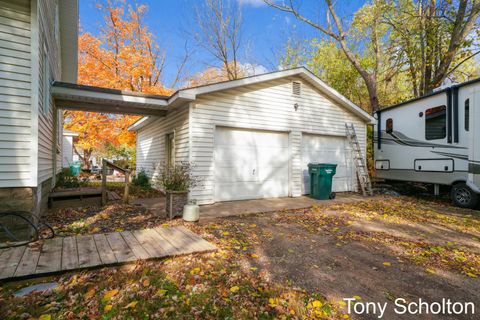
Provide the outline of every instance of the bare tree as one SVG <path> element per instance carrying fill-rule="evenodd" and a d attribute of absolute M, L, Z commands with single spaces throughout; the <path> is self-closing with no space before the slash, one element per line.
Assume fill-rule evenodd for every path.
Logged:
<path fill-rule="evenodd" d="M 289 4 L 278 4 L 270 0 L 263 0 L 267 5 L 285 12 L 293 14 L 297 19 L 315 28 L 338 42 L 347 58 L 353 65 L 362 77 L 366 85 L 369 96 L 371 111 L 374 112 L 379 109 L 379 104 L 377 92 L 377 78 L 378 66 L 370 70 L 365 69 L 361 64 L 359 59 L 352 50 L 348 42 L 347 33 L 343 26 L 342 20 L 337 14 L 331 0 L 324 0 L 328 8 L 327 15 L 329 23 L 325 26 L 315 22 L 300 13 L 296 8 L 293 0 L 288 1 Z M 378 38 L 372 39 L 375 50 L 374 49 L 375 54 L 378 54 L 378 47 L 374 44 L 378 43 Z M 334 28 L 330 22 L 330 15 L 333 20 Z M 373 36 L 375 37 L 375 32 L 373 32 Z"/>
<path fill-rule="evenodd" d="M 420 20 L 424 23 L 421 28 L 425 28 L 419 41 L 420 50 L 422 58 L 421 88 L 415 90 L 415 95 L 430 91 L 442 83 L 449 74 L 455 70 L 454 58 L 465 43 L 465 39 L 473 30 L 480 14 L 480 0 L 459 0 L 456 5 L 448 4 L 451 15 L 447 17 L 438 17 L 437 6 L 437 0 L 426 0 L 420 3 L 421 8 L 425 6 L 427 10 L 421 13 Z M 287 0 L 281 3 L 271 0 L 262 0 L 269 6 L 294 15 L 297 19 L 313 27 L 333 39 L 338 43 L 348 59 L 360 74 L 364 81 L 368 91 L 372 113 L 379 109 L 378 90 L 378 67 L 381 36 L 376 31 L 380 24 L 384 23 L 381 12 L 375 12 L 376 18 L 371 28 L 371 44 L 376 60 L 375 67 L 367 69 L 363 67 L 357 55 L 353 52 L 350 39 L 342 21 L 335 10 L 332 0 L 324 0 L 327 7 L 327 22 L 325 26 L 310 19 L 300 13 L 294 0 Z M 448 44 L 446 50 L 439 51 L 437 46 L 431 43 L 438 43 L 439 35 L 432 26 L 431 19 L 449 19 L 451 32 L 446 39 L 441 39 L 441 41 Z M 412 25 L 404 25 L 408 35 L 406 40 L 415 39 L 408 30 Z M 373 1 L 374 5 L 381 5 L 381 1 Z"/>
<path fill-rule="evenodd" d="M 227 0 L 205 0 L 203 6 L 196 7 L 196 21 L 199 31 L 193 35 L 198 45 L 202 47 L 209 52 L 211 56 L 221 64 L 221 68 L 226 74 L 229 80 L 237 79 L 242 76 L 239 61 L 239 52 L 242 44 L 241 33 L 242 19 L 241 12 L 235 1 Z"/>

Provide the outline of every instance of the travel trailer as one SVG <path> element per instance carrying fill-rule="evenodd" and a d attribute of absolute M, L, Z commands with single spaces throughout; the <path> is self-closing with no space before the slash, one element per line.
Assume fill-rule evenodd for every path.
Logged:
<path fill-rule="evenodd" d="M 424 96 L 382 109 L 376 113 L 377 124 L 374 136 L 374 147 L 376 176 L 381 179 L 430 183 L 435 185 L 435 192 L 438 193 L 440 185 L 451 186 L 451 197 L 454 203 L 461 207 L 473 208 L 479 203 L 480 195 L 480 79 L 470 81 L 438 90 Z"/>

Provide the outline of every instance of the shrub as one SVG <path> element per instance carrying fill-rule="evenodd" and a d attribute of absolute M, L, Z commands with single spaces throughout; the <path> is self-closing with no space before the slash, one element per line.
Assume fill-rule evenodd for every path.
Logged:
<path fill-rule="evenodd" d="M 79 177 L 73 175 L 70 169 L 71 168 L 63 168 L 61 172 L 59 174 L 58 173 L 56 186 L 58 187 L 67 188 L 77 188 L 86 185 L 86 181 L 79 179 Z"/>
<path fill-rule="evenodd" d="M 151 188 L 150 178 L 148 176 L 144 169 L 142 169 L 132 180 L 132 185 L 148 189 Z"/>
<path fill-rule="evenodd" d="M 192 169 L 192 165 L 187 162 L 183 162 L 179 165 L 171 166 L 162 165 L 159 169 L 159 173 L 156 182 L 166 191 L 188 191 L 197 185 L 198 181 L 192 177 L 191 173 Z"/>

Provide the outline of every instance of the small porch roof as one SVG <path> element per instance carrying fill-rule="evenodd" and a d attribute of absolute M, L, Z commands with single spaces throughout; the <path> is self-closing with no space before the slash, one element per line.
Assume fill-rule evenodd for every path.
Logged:
<path fill-rule="evenodd" d="M 154 95 L 130 92 L 112 89 L 61 82 L 54 82 L 51 88 L 51 92 L 57 107 L 62 109 L 105 113 L 132 114 L 146 116 L 165 116 L 168 108 L 168 97 L 159 95 Z"/>

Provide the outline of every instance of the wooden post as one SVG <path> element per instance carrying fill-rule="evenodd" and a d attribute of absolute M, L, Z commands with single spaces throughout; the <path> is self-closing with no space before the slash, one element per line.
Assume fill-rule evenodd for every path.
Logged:
<path fill-rule="evenodd" d="M 107 203 L 107 164 L 105 159 L 102 159 L 102 183 L 101 187 L 102 191 L 102 206 L 106 205 Z"/>
<path fill-rule="evenodd" d="M 129 200 L 129 181 L 130 171 L 131 170 L 127 169 L 125 171 L 125 187 L 123 201 L 126 204 L 128 204 Z"/>

